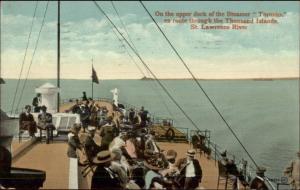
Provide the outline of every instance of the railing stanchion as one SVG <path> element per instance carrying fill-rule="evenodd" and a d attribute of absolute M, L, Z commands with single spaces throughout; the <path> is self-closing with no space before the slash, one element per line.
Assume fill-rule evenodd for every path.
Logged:
<path fill-rule="evenodd" d="M 217 147 L 215 143 L 214 146 L 215 152 L 214 150 L 215 153 L 214 158 L 215 162 L 215 166 L 216 166 L 217 156 Z"/>

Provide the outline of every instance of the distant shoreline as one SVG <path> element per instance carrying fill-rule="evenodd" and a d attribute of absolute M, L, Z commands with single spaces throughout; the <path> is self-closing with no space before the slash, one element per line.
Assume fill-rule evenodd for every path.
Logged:
<path fill-rule="evenodd" d="M 205 79 L 197 78 L 197 80 L 248 80 L 263 81 L 280 80 L 291 80 L 298 79 L 296 80 L 300 79 L 299 77 L 288 77 L 284 78 L 236 78 L 228 79 L 230 78 L 226 79 Z M 159 78 L 159 80 L 193 80 L 193 78 Z M 139 80 L 154 80 L 156 79 L 150 78 L 142 78 Z"/>
<path fill-rule="evenodd" d="M 210 80 L 246 80 L 263 81 L 281 80 L 295 80 L 295 79 L 299 80 L 300 78 L 300 77 L 283 77 L 281 78 L 235 78 L 213 79 L 207 79 L 197 78 L 197 80 L 203 80 L 201 81 Z M 131 78 L 125 79 L 100 79 L 102 78 L 98 79 L 101 81 L 102 80 L 156 80 L 152 78 L 135 78 L 129 79 Z M 191 78 L 159 78 L 159 80 L 194 80 Z M 27 79 L 30 80 L 57 80 L 54 78 L 44 78 L 36 79 L 38 78 L 35 78 L 31 79 Z M 90 79 L 75 79 L 65 78 L 61 78 L 61 80 L 92 80 Z M 5 80 L 19 80 L 16 78 L 3 78 L 5 82 Z M 26 79 L 22 79 L 20 80 L 24 80 Z"/>

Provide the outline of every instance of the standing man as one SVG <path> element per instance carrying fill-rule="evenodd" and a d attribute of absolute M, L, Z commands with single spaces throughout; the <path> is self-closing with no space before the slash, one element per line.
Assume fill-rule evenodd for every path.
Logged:
<path fill-rule="evenodd" d="M 294 160 L 292 160 L 288 167 L 287 166 L 285 170 L 284 173 L 289 179 L 289 182 L 291 189 L 300 189 L 300 149 L 297 153 L 297 158 Z"/>
<path fill-rule="evenodd" d="M 178 161 L 176 164 L 176 165 L 179 169 L 181 177 L 182 175 L 183 177 L 181 182 L 184 190 L 191 189 L 196 189 L 201 182 L 202 176 L 202 170 L 200 164 L 198 160 L 194 158 L 195 154 L 195 150 L 193 149 L 191 149 L 186 152 L 187 157 L 179 160 Z"/>
<path fill-rule="evenodd" d="M 84 133 L 85 131 L 85 130 L 88 126 L 90 122 L 90 110 L 88 106 L 88 101 L 86 100 L 84 100 L 82 105 L 80 107 L 80 118 Z"/>
<path fill-rule="evenodd" d="M 88 100 L 86 94 L 85 90 L 84 92 L 83 90 L 82 94 L 83 92 L 82 101 L 87 101 Z"/>
<path fill-rule="evenodd" d="M 100 132 L 99 131 L 101 138 L 102 136 L 101 143 L 101 147 L 103 150 L 107 150 L 109 149 L 109 145 L 118 134 L 117 133 L 117 129 L 113 121 L 113 117 L 111 116 L 109 116 L 107 120 L 108 123 L 101 127 Z"/>
<path fill-rule="evenodd" d="M 34 134 L 37 130 L 36 122 L 34 120 L 33 115 L 29 112 L 31 112 L 31 107 L 30 105 L 26 105 L 25 108 L 25 112 L 21 113 L 19 117 L 19 125 L 20 129 L 24 130 L 28 130 L 28 132 L 31 137 L 35 137 Z"/>
<path fill-rule="evenodd" d="M 41 106 L 41 94 L 39 93 L 37 93 L 36 97 L 33 98 L 32 105 L 34 109 L 34 111 L 35 113 L 40 112 Z"/>

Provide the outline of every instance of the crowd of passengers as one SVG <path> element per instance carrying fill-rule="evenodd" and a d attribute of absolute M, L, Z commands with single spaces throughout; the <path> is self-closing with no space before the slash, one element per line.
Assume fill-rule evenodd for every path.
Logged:
<path fill-rule="evenodd" d="M 160 149 L 156 142 L 156 135 L 154 131 L 149 130 L 148 126 L 152 124 L 147 111 L 142 106 L 140 110 L 133 109 L 125 110 L 123 105 L 114 105 L 111 114 L 105 106 L 99 106 L 93 99 L 87 99 L 84 92 L 82 100 L 76 100 L 75 104 L 67 112 L 75 113 L 80 115 L 80 124 L 74 124 L 68 135 L 68 150 L 67 154 L 70 159 L 78 159 L 80 164 L 84 169 L 82 173 L 85 176 L 91 172 L 92 178 L 91 189 L 194 189 L 198 187 L 202 179 L 202 170 L 199 162 L 195 157 L 196 153 L 195 149 L 191 149 L 187 150 L 185 158 L 177 159 L 177 152 L 172 149 L 164 151 Z M 233 189 L 238 189 L 238 182 L 244 186 L 248 186 L 252 189 L 258 189 L 265 190 L 269 189 L 264 174 L 266 169 L 262 167 L 258 167 L 256 173 L 256 177 L 248 184 L 243 171 L 239 170 L 233 160 L 227 158 L 226 150 L 220 154 L 219 167 L 223 167 L 230 183 Z M 38 120 L 38 124 L 35 123 L 31 112 L 31 105 L 25 106 L 25 112 L 21 113 L 20 118 L 20 127 L 29 131 L 30 136 L 33 136 L 37 129 L 46 130 L 48 135 L 55 129 L 52 123 L 52 115 L 48 113 L 46 107 L 42 106 L 37 109 L 33 100 L 34 111 L 39 111 Z M 300 152 L 297 152 L 298 158 L 292 162 L 286 169 L 284 173 L 289 177 L 291 187 L 298 189 L 300 179 L 298 170 L 300 163 Z M 95 137 L 100 137 L 98 143 Z"/>

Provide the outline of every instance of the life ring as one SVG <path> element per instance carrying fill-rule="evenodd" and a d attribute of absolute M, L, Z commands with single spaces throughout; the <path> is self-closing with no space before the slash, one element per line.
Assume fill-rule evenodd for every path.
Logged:
<path fill-rule="evenodd" d="M 165 134 L 166 138 L 168 141 L 172 141 L 175 137 L 175 133 L 173 129 L 171 128 L 169 128 L 166 132 Z"/>

